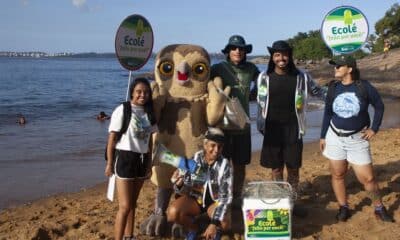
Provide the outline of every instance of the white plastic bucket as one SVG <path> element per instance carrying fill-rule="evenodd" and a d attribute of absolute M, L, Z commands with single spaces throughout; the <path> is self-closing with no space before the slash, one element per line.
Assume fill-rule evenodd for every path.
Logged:
<path fill-rule="evenodd" d="M 290 240 L 291 238 L 292 217 L 293 199 L 294 198 L 291 186 L 286 182 L 252 182 L 247 185 L 243 194 L 243 203 L 242 208 L 244 220 L 245 238 L 247 240 Z"/>

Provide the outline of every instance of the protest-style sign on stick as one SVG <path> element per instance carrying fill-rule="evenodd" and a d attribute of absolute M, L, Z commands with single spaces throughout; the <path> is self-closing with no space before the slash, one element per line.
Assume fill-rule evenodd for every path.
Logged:
<path fill-rule="evenodd" d="M 152 53 L 153 45 L 154 41 L 153 32 L 152 28 L 149 22 L 142 16 L 137 14 L 133 14 L 124 19 L 120 25 L 117 31 L 115 39 L 115 49 L 117 57 L 120 63 L 125 69 L 129 70 L 129 74 L 128 85 L 127 91 L 128 91 L 132 75 L 132 71 L 138 70 L 146 64 Z M 129 100 L 128 95 L 130 94 L 127 92 L 127 100 Z"/>
<path fill-rule="evenodd" d="M 332 51 L 333 55 L 348 54 L 355 52 L 363 46 L 367 40 L 369 32 L 369 27 L 367 19 L 365 15 L 358 9 L 354 7 L 350 6 L 340 6 L 330 11 L 324 18 L 322 23 L 320 32 L 325 43 Z"/>
<path fill-rule="evenodd" d="M 126 101 L 129 101 L 129 87 L 131 83 L 132 71 L 136 71 L 145 65 L 151 56 L 154 42 L 153 30 L 149 22 L 142 15 L 134 14 L 125 18 L 120 25 L 117 31 L 115 39 L 115 50 L 117 58 L 122 66 L 129 71 L 128 83 L 126 95 Z M 114 198 L 115 178 L 115 175 L 112 175 L 109 179 L 107 194 L 107 198 L 112 202 Z"/>

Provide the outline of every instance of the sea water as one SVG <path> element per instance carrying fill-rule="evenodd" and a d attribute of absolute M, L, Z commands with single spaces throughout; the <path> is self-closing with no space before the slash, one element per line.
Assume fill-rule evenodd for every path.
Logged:
<path fill-rule="evenodd" d="M 109 121 L 99 122 L 94 117 L 101 111 L 111 114 L 112 110 L 121 102 L 125 100 L 129 72 L 121 67 L 116 58 L 0 58 L 0 203 L 0 209 L 13 206 L 52 194 L 75 191 L 106 181 L 104 174 L 104 149 L 106 142 Z M 318 140 L 322 114 L 323 103 L 313 100 L 313 110 L 307 113 L 308 127 L 305 142 Z M 385 112 L 383 127 L 398 126 L 400 119 L 400 105 L 398 100 L 386 101 L 386 109 L 392 109 Z M 253 151 L 261 149 L 262 143 L 262 135 L 257 132 L 254 122 L 256 118 L 256 104 L 250 103 L 250 117 L 252 124 L 252 147 Z M 154 62 L 151 58 L 148 63 L 139 71 L 132 73 L 135 75 L 152 71 L 154 67 Z M 24 114 L 28 123 L 20 127 L 16 122 L 18 114 Z M 266 66 L 258 65 L 261 70 Z"/>
<path fill-rule="evenodd" d="M 40 59 L 0 58 L 0 172 L 0 208 L 13 205 L 55 193 L 75 191 L 85 187 L 92 186 L 105 180 L 104 173 L 105 161 L 102 157 L 107 137 L 107 129 L 109 121 L 101 122 L 96 120 L 95 116 L 101 111 L 111 114 L 112 110 L 125 99 L 129 72 L 121 67 L 116 58 L 74 58 Z M 15 123 L 18 114 L 24 114 L 28 123 L 22 126 Z M 151 60 L 142 70 L 144 72 L 151 71 L 154 65 Z"/>

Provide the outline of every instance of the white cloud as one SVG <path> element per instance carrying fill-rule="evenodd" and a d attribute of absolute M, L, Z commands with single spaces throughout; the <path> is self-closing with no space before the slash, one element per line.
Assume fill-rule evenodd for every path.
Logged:
<path fill-rule="evenodd" d="M 86 0 L 72 0 L 72 4 L 79 9 L 83 10 L 87 10 L 88 8 L 86 2 Z"/>

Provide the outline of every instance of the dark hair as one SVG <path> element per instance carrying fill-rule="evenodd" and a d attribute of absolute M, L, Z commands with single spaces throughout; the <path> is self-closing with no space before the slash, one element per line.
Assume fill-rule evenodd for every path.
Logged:
<path fill-rule="evenodd" d="M 360 80 L 360 70 L 356 67 L 352 67 L 351 76 L 353 81 L 354 80 Z"/>
<path fill-rule="evenodd" d="M 296 75 L 300 72 L 299 71 L 296 67 L 294 63 L 293 56 L 293 54 L 291 50 L 287 51 L 289 54 L 289 61 L 287 67 L 288 71 L 287 72 L 291 74 Z M 271 54 L 268 65 L 267 74 L 272 74 L 270 73 L 274 72 L 275 67 L 275 63 L 273 61 L 273 54 Z M 280 51 L 276 51 L 274 52 L 278 52 Z"/>
<path fill-rule="evenodd" d="M 151 88 L 150 84 L 147 78 L 142 77 L 138 77 L 140 78 L 137 78 L 130 84 L 129 89 L 129 99 L 132 99 L 132 93 L 134 89 L 137 85 L 141 83 L 145 85 L 149 88 L 149 99 L 144 105 L 144 110 L 147 114 L 150 122 L 153 126 L 156 123 L 156 119 L 154 114 L 153 103 Z"/>

